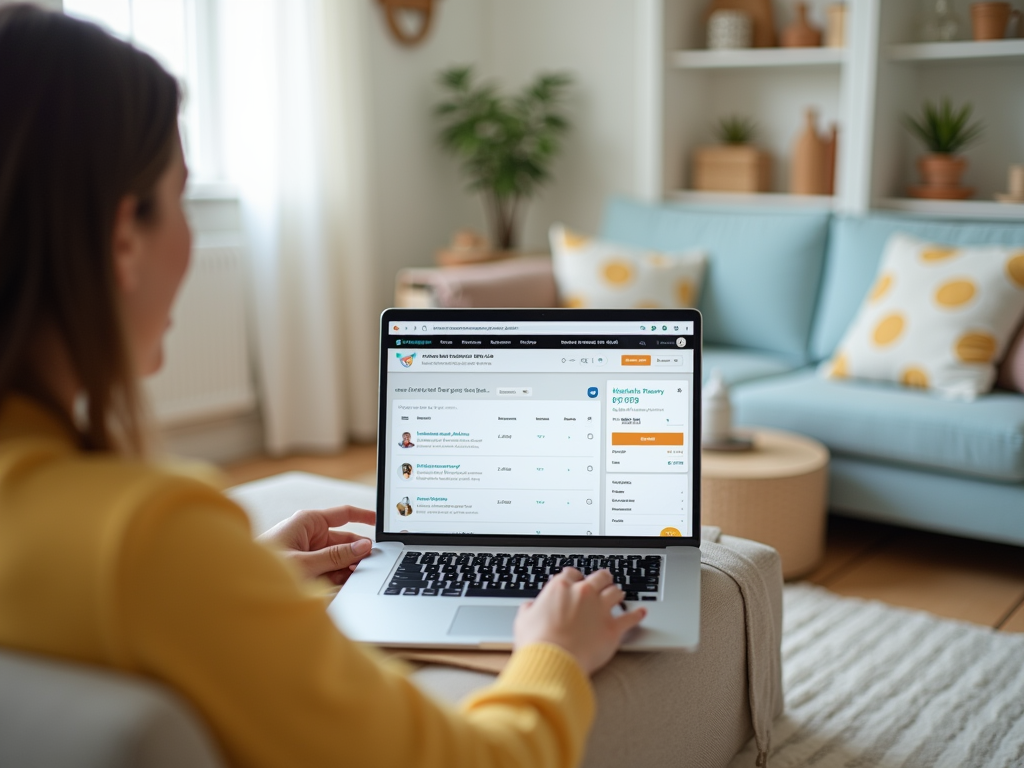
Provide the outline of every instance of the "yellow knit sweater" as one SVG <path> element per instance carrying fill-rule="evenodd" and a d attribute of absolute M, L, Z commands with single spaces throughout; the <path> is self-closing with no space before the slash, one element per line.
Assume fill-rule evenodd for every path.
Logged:
<path fill-rule="evenodd" d="M 60 423 L 32 401 L 14 396 L 0 404 L 0 645 L 112 668 L 158 680 L 181 693 L 204 717 L 230 764 L 242 766 L 573 766 L 580 760 L 595 706 L 589 681 L 574 659 L 554 645 L 536 644 L 519 650 L 497 682 L 451 710 L 426 697 L 397 669 L 342 636 L 326 615 L 322 598 L 296 580 L 280 558 L 252 540 L 248 519 L 242 510 L 209 485 L 152 465 L 78 451 Z"/>

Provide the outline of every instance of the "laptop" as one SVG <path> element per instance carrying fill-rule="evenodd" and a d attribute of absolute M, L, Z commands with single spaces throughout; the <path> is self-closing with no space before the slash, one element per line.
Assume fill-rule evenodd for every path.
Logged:
<path fill-rule="evenodd" d="M 328 608 L 333 620 L 354 640 L 395 647 L 504 649 L 513 646 L 512 623 L 520 604 L 535 597 L 551 577 L 570 565 L 585 573 L 607 567 L 625 592 L 624 610 L 646 607 L 649 615 L 623 640 L 625 650 L 692 649 L 698 645 L 700 615 L 700 452 L 701 314 L 694 310 L 388 309 L 381 315 L 376 545 Z"/>

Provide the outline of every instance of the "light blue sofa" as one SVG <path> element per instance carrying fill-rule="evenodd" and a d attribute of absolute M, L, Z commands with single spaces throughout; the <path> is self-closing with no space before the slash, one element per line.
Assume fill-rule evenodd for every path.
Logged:
<path fill-rule="evenodd" d="M 647 204 L 615 198 L 608 204 L 601 235 L 608 240 L 669 251 L 701 246 L 708 252 L 709 264 L 700 306 L 705 319 L 704 371 L 719 368 L 731 385 L 737 423 L 782 428 L 811 436 L 825 443 L 833 454 L 830 472 L 830 507 L 854 516 L 1024 546 L 1024 394 L 996 391 L 971 403 L 952 402 L 895 385 L 825 380 L 816 375 L 816 365 L 831 355 L 871 284 L 887 238 L 898 230 L 947 245 L 995 243 L 1024 246 L 1024 223 L 953 222 L 886 215 L 851 218 L 821 212 L 745 210 Z"/>

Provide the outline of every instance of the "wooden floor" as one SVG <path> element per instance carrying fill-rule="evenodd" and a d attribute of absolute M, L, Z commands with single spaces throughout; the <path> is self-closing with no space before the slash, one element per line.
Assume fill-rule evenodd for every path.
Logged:
<path fill-rule="evenodd" d="M 1015 632 L 1024 632 L 1024 548 L 924 532 L 830 515 L 826 555 L 820 567 L 807 578 L 811 581 L 843 595 L 877 599 L 890 604 L 924 610 L 942 616 Z M 234 485 L 285 471 L 299 470 L 372 485 L 375 481 L 376 451 L 375 446 L 354 446 L 334 456 L 298 456 L 281 459 L 258 457 L 225 467 Z"/>

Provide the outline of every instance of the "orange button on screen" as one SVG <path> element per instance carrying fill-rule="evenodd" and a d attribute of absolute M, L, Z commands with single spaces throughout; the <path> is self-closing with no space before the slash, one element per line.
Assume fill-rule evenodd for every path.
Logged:
<path fill-rule="evenodd" d="M 624 366 L 647 366 L 651 365 L 651 355 L 621 355 L 621 364 Z"/>
<path fill-rule="evenodd" d="M 682 446 L 684 442 L 684 433 L 666 433 L 612 432 L 612 446 L 649 446 L 653 445 L 660 446 Z"/>

